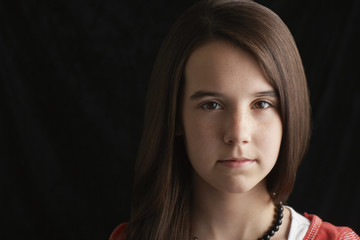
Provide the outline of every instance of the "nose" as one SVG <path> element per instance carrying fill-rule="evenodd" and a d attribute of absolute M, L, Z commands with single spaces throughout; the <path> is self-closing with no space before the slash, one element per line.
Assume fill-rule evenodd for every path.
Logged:
<path fill-rule="evenodd" d="M 251 118 L 250 113 L 241 112 L 237 112 L 235 113 L 229 114 L 229 116 L 226 120 L 224 132 L 224 142 L 227 144 L 246 144 L 251 142 L 251 133 L 254 126 L 254 122 Z"/>

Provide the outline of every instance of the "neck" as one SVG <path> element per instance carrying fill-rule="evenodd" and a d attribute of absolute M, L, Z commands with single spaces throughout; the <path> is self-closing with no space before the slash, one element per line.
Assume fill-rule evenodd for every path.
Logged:
<path fill-rule="evenodd" d="M 265 182 L 262 182 L 249 191 L 244 193 L 228 193 L 219 191 L 208 185 L 200 180 L 194 182 L 193 205 L 193 228 L 194 234 L 201 239 L 256 239 L 260 237 L 267 231 L 274 221 L 275 211 L 275 207 L 269 195 L 266 190 Z"/>

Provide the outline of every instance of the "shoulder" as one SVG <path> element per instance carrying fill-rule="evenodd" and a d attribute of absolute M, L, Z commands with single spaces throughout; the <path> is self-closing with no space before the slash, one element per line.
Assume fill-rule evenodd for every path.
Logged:
<path fill-rule="evenodd" d="M 123 223 L 121 224 L 114 229 L 110 236 L 110 239 L 108 240 L 120 240 L 120 238 L 124 231 L 126 226 L 127 226 L 127 223 Z"/>
<path fill-rule="evenodd" d="M 331 239 L 352 240 L 360 240 L 359 236 L 351 229 L 347 227 L 341 227 L 335 226 L 327 222 L 323 222 L 318 216 L 305 213 L 304 216 L 311 221 L 311 223 L 307 233 L 306 234 L 304 238 L 304 240 L 327 240 Z"/>

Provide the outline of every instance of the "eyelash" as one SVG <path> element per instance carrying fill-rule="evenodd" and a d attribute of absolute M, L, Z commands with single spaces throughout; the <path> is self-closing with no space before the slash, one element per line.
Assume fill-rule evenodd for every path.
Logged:
<path fill-rule="evenodd" d="M 262 100 L 255 102 L 252 106 L 252 108 L 261 109 L 266 109 L 272 107 L 273 105 L 267 101 Z M 268 105 L 265 107 L 259 107 L 255 106 L 258 105 L 260 103 Z"/>
<path fill-rule="evenodd" d="M 206 102 L 200 105 L 200 108 L 204 110 L 210 111 L 219 110 L 217 107 L 220 107 L 220 109 L 222 109 L 224 108 L 218 103 L 214 101 L 209 101 L 207 102 Z M 216 104 L 216 106 L 217 106 L 215 109 L 208 108 L 209 104 Z"/>
<path fill-rule="evenodd" d="M 218 109 L 223 109 L 223 108 L 220 104 L 215 101 L 209 101 L 200 105 L 200 108 L 204 110 L 211 111 L 220 110 Z M 252 109 L 256 109 L 265 110 L 271 107 L 273 107 L 273 104 L 269 103 L 268 101 L 260 100 L 258 101 L 256 101 L 251 107 Z M 259 104 L 266 104 L 266 106 L 260 107 Z M 215 106 L 213 105 L 217 105 L 213 108 L 209 108 L 209 106 L 211 107 Z"/>

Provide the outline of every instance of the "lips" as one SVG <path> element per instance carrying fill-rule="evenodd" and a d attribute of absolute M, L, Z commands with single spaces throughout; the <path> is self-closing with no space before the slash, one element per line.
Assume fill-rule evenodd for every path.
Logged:
<path fill-rule="evenodd" d="M 255 162 L 255 160 L 254 160 L 243 158 L 239 159 L 237 159 L 221 160 L 217 161 L 222 165 L 229 168 L 243 168 Z"/>

